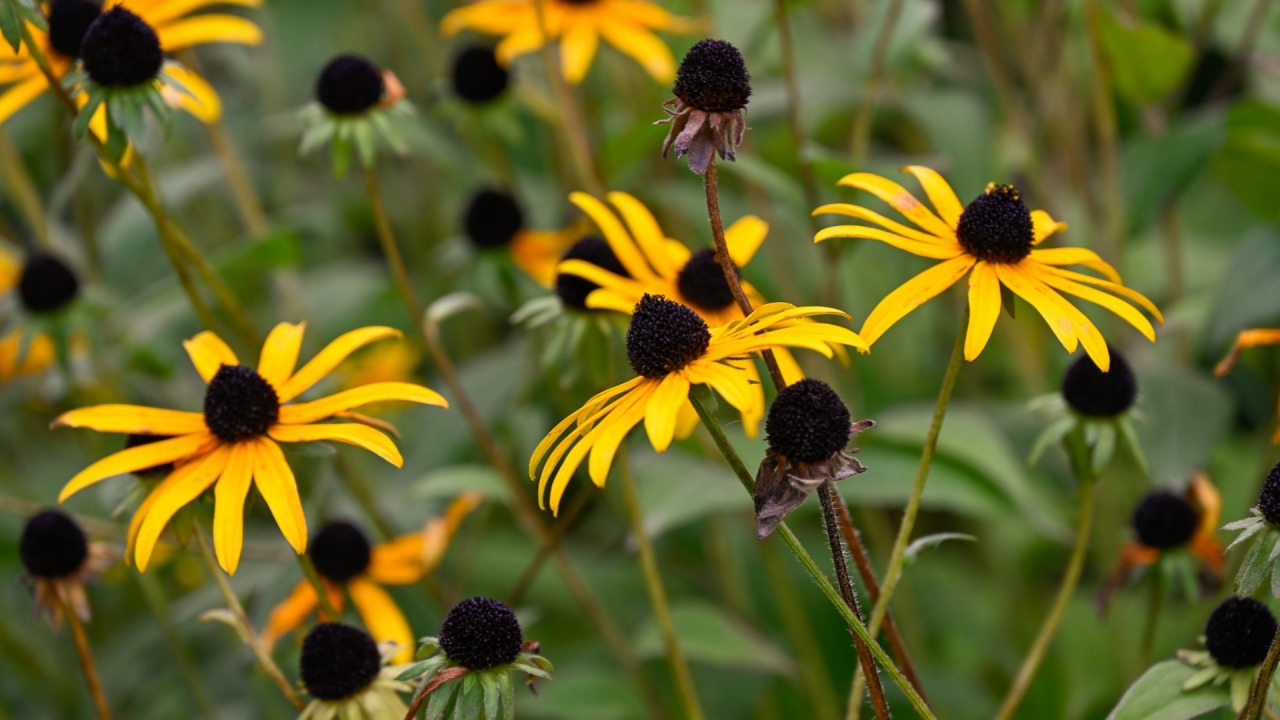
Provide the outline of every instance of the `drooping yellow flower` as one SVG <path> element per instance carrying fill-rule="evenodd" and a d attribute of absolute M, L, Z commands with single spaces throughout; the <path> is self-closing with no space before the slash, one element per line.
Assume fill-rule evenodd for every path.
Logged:
<path fill-rule="evenodd" d="M 257 370 L 242 365 L 230 348 L 215 334 L 205 331 L 183 343 L 197 371 L 208 384 L 201 413 L 116 404 L 96 406 L 67 412 L 53 422 L 53 426 L 82 427 L 104 432 L 165 436 L 164 440 L 125 449 L 96 462 L 72 478 L 61 491 L 59 502 L 106 478 L 170 463 L 177 466 L 145 499 L 130 523 L 127 549 L 143 572 L 162 530 L 177 511 L 213 486 L 215 505 L 213 537 L 219 563 L 231 575 L 236 571 L 243 541 L 243 511 L 250 484 L 256 485 L 285 537 L 299 554 L 306 551 L 307 528 L 295 479 L 278 442 L 335 441 L 360 446 L 399 467 L 404 460 L 389 436 L 360 422 L 368 420 L 351 410 L 367 404 L 396 400 L 448 407 L 443 397 L 428 388 L 408 383 L 383 382 L 350 389 L 313 401 L 288 404 L 325 377 L 351 353 L 369 343 L 401 334 L 389 327 L 366 327 L 341 335 L 295 372 L 305 324 L 279 323 L 265 340 Z M 357 422 L 322 423 L 330 418 L 346 418 Z"/>
<path fill-rule="evenodd" d="M 255 45 L 261 42 L 262 34 L 257 25 L 244 17 L 223 13 L 198 13 L 202 10 L 217 6 L 257 7 L 263 0 L 108 0 L 102 8 L 89 0 L 56 0 L 46 5 L 49 28 L 48 34 L 28 23 L 28 28 L 58 77 L 64 76 L 75 64 L 83 37 L 90 24 L 104 10 L 120 6 L 136 14 L 155 30 L 165 53 L 174 53 L 191 47 L 219 42 Z M 7 44 L 0 44 L 0 85 L 9 86 L 0 96 L 0 124 L 49 89 L 48 82 L 25 44 L 15 54 Z M 173 85 L 183 87 L 189 92 L 165 92 L 168 103 L 184 110 L 205 122 L 216 120 L 222 111 L 219 97 L 210 84 L 195 72 L 170 63 L 163 71 Z M 95 134 L 105 134 L 105 114 L 101 121 L 95 117 Z"/>
<path fill-rule="evenodd" d="M 883 200 L 920 229 L 905 226 L 867 208 L 841 203 L 819 206 L 813 214 L 835 213 L 849 216 L 881 226 L 843 225 L 822 229 L 815 237 L 815 243 L 837 237 L 876 239 L 919 256 L 943 261 L 906 282 L 883 299 L 868 316 L 859 334 L 872 345 L 888 328 L 917 307 L 969 274 L 969 319 L 963 355 L 972 362 L 985 348 L 1001 310 L 1001 287 L 1005 287 L 1034 306 L 1069 353 L 1081 345 L 1102 371 L 1110 369 L 1107 343 L 1093 323 L 1061 293 L 1073 295 L 1106 308 L 1135 327 L 1150 340 L 1155 341 L 1153 324 L 1127 301 L 1135 302 L 1162 323 L 1164 318 L 1149 299 L 1122 284 L 1119 274 L 1094 252 L 1081 248 L 1038 249 L 1036 245 L 1067 227 L 1042 210 L 1029 211 L 1013 186 L 992 184 L 968 206 L 962 206 L 949 184 L 934 170 L 917 165 L 904 168 L 919 180 L 935 210 L 930 210 L 902 186 L 883 177 L 859 172 L 842 178 L 839 184 L 868 192 Z M 1081 265 L 1101 273 L 1105 279 L 1065 269 L 1069 265 Z"/>
<path fill-rule="evenodd" d="M 363 532 L 351 523 L 339 521 L 327 524 L 315 536 L 308 551 L 335 611 L 342 613 L 345 589 L 375 641 L 394 641 L 399 648 L 393 662 L 406 662 L 412 658 L 415 638 L 408 622 L 393 599 L 380 585 L 405 585 L 417 582 L 437 567 L 461 522 L 483 497 L 478 492 L 463 494 L 452 502 L 442 517 L 432 517 L 419 532 L 401 536 L 372 548 Z M 281 637 L 298 627 L 307 616 L 319 608 L 319 599 L 314 586 L 303 579 L 288 597 L 271 611 L 262 637 L 268 649 Z"/>
<path fill-rule="evenodd" d="M 865 350 L 867 344 L 853 331 L 827 323 L 814 322 L 787 325 L 788 321 L 823 315 L 847 316 L 839 310 L 822 307 L 798 307 L 785 303 L 771 303 L 756 309 L 750 316 L 712 329 L 690 308 L 661 296 L 645 295 L 634 309 L 626 340 L 628 358 L 637 377 L 596 395 L 552 429 L 536 447 L 529 464 L 530 477 L 538 479 L 540 505 L 545 508 L 548 500 L 554 513 L 572 476 L 589 454 L 589 476 L 598 487 L 604 485 L 616 451 L 630 430 L 643 421 L 652 446 L 659 452 L 665 451 L 677 434 L 677 424 L 695 384 L 709 385 L 742 414 L 748 432 L 754 432 L 764 414 L 764 396 L 750 357 L 766 349 L 801 347 L 832 357 L 832 346 L 843 345 Z"/>
<path fill-rule="evenodd" d="M 1248 329 L 1240 332 L 1227 356 L 1220 361 L 1215 368 L 1215 376 L 1221 377 L 1227 374 L 1234 366 L 1243 350 L 1263 346 L 1280 344 L 1280 329 Z M 1280 445 L 1280 429 L 1277 430 L 1272 442 Z M 1278 401 L 1277 417 L 1280 417 L 1280 401 Z"/>
<path fill-rule="evenodd" d="M 559 39 L 562 71 L 568 82 L 577 83 L 583 79 L 594 57 L 601 38 L 638 62 L 659 82 L 670 82 L 675 76 L 675 60 L 669 48 L 654 34 L 655 30 L 682 32 L 692 28 L 689 20 L 675 16 L 656 4 L 642 0 L 480 0 L 470 5 L 452 10 L 442 19 L 441 30 L 448 37 L 466 29 L 485 34 L 505 36 L 495 49 L 498 62 L 506 65 L 519 56 L 539 49 L 550 39 Z M 545 36 L 540 25 L 539 9 L 546 29 Z"/>

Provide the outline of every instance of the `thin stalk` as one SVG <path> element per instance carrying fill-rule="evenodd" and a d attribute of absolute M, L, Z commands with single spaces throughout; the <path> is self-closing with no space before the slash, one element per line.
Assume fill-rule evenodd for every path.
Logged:
<path fill-rule="evenodd" d="M 836 589 L 784 521 L 779 525 L 774 534 L 780 537 L 837 612 L 854 633 L 869 649 L 874 659 L 900 689 L 919 716 L 925 720 L 936 720 L 936 716 L 881 647 L 875 642 L 874 638 L 857 618 Z M 711 411 L 697 395 L 692 394 L 690 400 L 703 425 L 711 435 L 717 447 L 740 482 L 749 494 L 754 494 L 754 480 Z"/>
<path fill-rule="evenodd" d="M 13 200 L 20 210 L 29 229 L 40 247 L 49 247 L 48 221 L 40 200 L 40 196 L 20 154 L 7 132 L 0 128 L 0 171 L 4 179 L 4 184 Z"/>
<path fill-rule="evenodd" d="M 577 97 L 566 81 L 556 61 L 551 42 L 543 42 L 540 53 L 560 114 L 561 126 L 580 180 L 592 195 L 602 196 L 605 189 L 599 173 L 592 159 L 591 143 L 587 133 L 583 113 Z M 546 0 L 535 0 L 534 4 L 538 22 L 543 38 L 548 40 L 545 5 Z"/>
<path fill-rule="evenodd" d="M 305 553 L 301 553 L 296 556 L 306 581 L 310 584 L 317 595 L 320 612 L 330 621 L 338 621 L 342 615 L 334 607 L 330 600 L 328 592 L 324 582 L 315 568 L 309 556 Z"/>
<path fill-rule="evenodd" d="M 783 626 L 790 638 L 791 645 L 805 670 L 799 674 L 806 695 L 810 700 L 814 720 L 834 720 L 838 717 L 837 700 L 820 648 L 815 638 L 814 631 L 778 553 L 776 543 L 767 542 L 760 545 L 760 558 L 776 601 Z"/>
<path fill-rule="evenodd" d="M 217 709 L 210 692 L 192 658 L 190 650 L 184 643 L 171 617 L 167 599 L 161 585 L 154 576 L 143 573 L 133 573 L 142 591 L 144 597 L 169 646 L 180 671 L 191 692 L 195 704 L 204 718 L 214 719 L 218 717 Z"/>
<path fill-rule="evenodd" d="M 277 687 L 292 706 L 300 711 L 306 706 L 297 692 L 285 677 L 266 649 L 220 567 L 211 547 L 205 537 L 202 529 L 196 527 L 193 534 L 210 575 L 212 576 L 238 625 L 238 629 L 257 660 L 260 669 Z"/>
<path fill-rule="evenodd" d="M 1249 700 L 1239 717 L 1243 720 L 1258 720 L 1266 710 L 1270 714 L 1267 708 L 1267 700 L 1275 674 L 1280 663 L 1280 630 L 1278 630 L 1272 641 L 1269 651 L 1258 671 L 1250 690 Z"/>
<path fill-rule="evenodd" d="M 805 154 L 806 138 L 802 120 L 800 91 L 794 55 L 793 43 L 786 4 L 786 0 L 774 0 L 774 15 L 777 28 L 787 94 L 787 117 L 790 128 L 795 158 L 808 209 L 816 208 L 819 204 L 819 197 L 817 180 L 812 163 Z M 816 231 L 817 219 L 810 215 L 810 221 Z"/>
<path fill-rule="evenodd" d="M 1012 717 L 1030 685 L 1032 680 L 1057 632 L 1078 583 L 1087 551 L 1093 514 L 1094 498 L 1097 483 L 1096 479 L 1084 479 L 1081 488 L 1081 504 L 1074 548 L 1064 577 L 1056 598 L 1043 624 L 1031 649 L 1022 664 L 1004 701 L 994 720 L 1007 720 Z"/>
<path fill-rule="evenodd" d="M 62 612 L 68 619 L 79 662 L 99 720 L 111 720 L 111 715 L 98 672 L 92 655 L 90 646 L 81 620 L 73 608 L 64 604 L 61 607 Z"/>
<path fill-rule="evenodd" d="M 687 720 L 701 720 L 705 718 L 685 655 L 679 643 L 679 639 L 671 616 L 669 603 L 653 549 L 644 526 L 643 519 L 634 485 L 634 479 L 623 447 L 618 449 L 618 461 L 614 465 L 619 468 L 627 517 L 636 541 L 646 588 L 655 617 L 657 621 Z"/>
<path fill-rule="evenodd" d="M 1147 610 L 1147 616 L 1145 620 L 1140 653 L 1140 665 L 1144 668 L 1149 666 L 1153 651 L 1160 613 L 1162 609 L 1165 592 L 1160 566 L 1156 566 L 1150 580 L 1151 593 Z"/>
<path fill-rule="evenodd" d="M 883 73 L 885 61 L 893 35 L 905 4 L 904 0 L 890 0 L 884 21 L 876 40 L 867 77 L 854 116 L 852 133 L 851 150 L 854 166 L 860 168 L 866 161 L 868 155 L 872 125 L 879 87 Z"/>

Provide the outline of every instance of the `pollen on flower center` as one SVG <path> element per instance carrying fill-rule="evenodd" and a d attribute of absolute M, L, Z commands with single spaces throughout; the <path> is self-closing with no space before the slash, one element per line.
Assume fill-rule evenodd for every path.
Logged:
<path fill-rule="evenodd" d="M 465 230 L 468 237 L 478 248 L 491 249 L 506 247 L 523 226 L 523 214 L 519 205 L 511 194 L 493 189 L 486 189 L 478 192 L 471 198 L 464 217 Z"/>
<path fill-rule="evenodd" d="M 226 442 L 237 442 L 263 435 L 278 421 L 280 403 L 276 391 L 266 380 L 253 369 L 240 365 L 222 365 L 210 381 L 205 395 L 204 412 L 206 425 L 218 438 Z"/>
<path fill-rule="evenodd" d="M 705 39 L 695 44 L 684 57 L 678 69 L 672 93 L 684 103 L 698 110 L 715 113 L 738 110 L 745 107 L 751 94 L 750 78 L 743 57 L 736 47 L 727 41 L 711 39 Z"/>
<path fill-rule="evenodd" d="M 1205 628 L 1205 647 L 1216 662 L 1221 666 L 1234 669 L 1250 668 L 1261 664 L 1266 655 L 1277 629 L 1277 621 L 1266 605 L 1252 598 L 1243 598 L 1232 596 L 1223 601 L 1212 613 Z"/>
<path fill-rule="evenodd" d="M 363 532 L 353 524 L 343 521 L 335 521 L 325 525 L 311 540 L 308 549 L 308 554 L 312 560 L 318 573 L 328 579 L 341 584 L 363 573 L 368 568 L 371 558 L 371 549 L 369 541 Z"/>
<path fill-rule="evenodd" d="M 451 609 L 442 624 L 438 638 L 447 656 L 456 663 L 471 670 L 483 670 L 513 662 L 520 653 L 523 642 L 522 630 L 513 611 L 501 602 L 486 597 L 476 596 L 462 601 Z"/>
<path fill-rule="evenodd" d="M 314 627 L 303 641 L 300 662 L 301 679 L 309 694 L 321 700 L 335 701 L 353 696 L 368 686 L 377 678 L 381 665 L 381 657 L 376 643 L 367 633 L 354 627 L 339 623 L 322 623 Z"/>
<path fill-rule="evenodd" d="M 694 254 L 680 271 L 677 278 L 677 286 L 683 298 L 699 309 L 707 311 L 717 311 L 726 309 L 734 303 L 734 296 L 726 279 L 715 248 L 705 248 Z M 740 269 L 734 264 L 735 274 L 740 275 Z"/>
<path fill-rule="evenodd" d="M 1157 491 L 1146 496 L 1135 509 L 1132 521 L 1132 525 L 1141 543 L 1149 547 L 1166 550 L 1183 546 L 1194 536 L 1200 517 L 1196 509 L 1182 496 L 1168 491 Z"/>
<path fill-rule="evenodd" d="M 136 14 L 120 6 L 116 6 L 100 14 L 89 26 L 84 34 L 79 53 L 85 70 L 93 81 L 102 87 L 113 88 L 133 87 L 154 80 L 159 74 L 164 62 L 163 51 L 156 31 Z"/>
<path fill-rule="evenodd" d="M 79 525 L 69 516 L 59 510 L 45 510 L 31 517 L 25 525 L 19 543 L 19 554 L 27 573 L 38 578 L 59 578 L 74 574 L 81 568 L 88 554 L 87 540 Z"/>
<path fill-rule="evenodd" d="M 957 238 L 962 247 L 970 254 L 981 260 L 997 263 L 1017 263 L 1029 255 L 1033 246 L 1034 228 L 1030 212 L 1022 199 L 1019 191 L 1011 185 L 997 185 L 991 182 L 985 190 L 966 207 L 960 217 L 957 229 Z"/>
<path fill-rule="evenodd" d="M 49 43 L 56 52 L 66 58 L 73 58 L 80 56 L 82 41 L 89 27 L 101 13 L 101 8 L 95 3 L 85 0 L 55 0 L 49 7 L 47 19 L 49 28 L 48 33 Z"/>
<path fill-rule="evenodd" d="M 804 379 L 783 389 L 770 407 L 766 420 L 768 446 L 791 460 L 810 463 L 826 460 L 845 448 L 852 434 L 851 417 L 848 408 L 836 392 L 824 382 L 812 379 Z"/>
<path fill-rule="evenodd" d="M 710 343 L 710 332 L 705 322 L 690 308 L 661 296 L 645 294 L 635 306 L 626 339 L 627 355 L 633 370 L 641 376 L 652 379 L 659 379 L 686 366 L 704 354 Z"/>
<path fill-rule="evenodd" d="M 329 111 L 338 115 L 355 115 L 367 111 L 381 100 L 386 88 L 382 72 L 374 63 L 359 55 L 345 54 L 333 58 L 323 69 L 317 81 L 315 91 L 316 99 Z"/>

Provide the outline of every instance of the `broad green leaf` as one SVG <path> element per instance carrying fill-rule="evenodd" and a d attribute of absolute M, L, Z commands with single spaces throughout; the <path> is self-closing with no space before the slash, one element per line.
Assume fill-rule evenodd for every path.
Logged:
<path fill-rule="evenodd" d="M 1230 704 L 1227 688 L 1210 684 L 1185 692 L 1181 689 L 1184 682 L 1198 671 L 1194 668 L 1175 659 L 1155 664 L 1129 688 L 1106 720 L 1189 720 Z"/>
<path fill-rule="evenodd" d="M 755 630 L 732 618 L 721 608 L 699 601 L 672 604 L 671 611 L 672 621 L 682 648 L 690 660 L 715 665 L 771 674 L 789 675 L 797 670 L 789 655 Z M 635 643 L 636 653 L 644 658 L 662 657 L 665 653 L 660 631 L 655 621 L 650 617 L 637 632 Z"/>
<path fill-rule="evenodd" d="M 1104 17 L 1102 27 L 1102 42 L 1116 91 L 1125 98 L 1136 103 L 1147 103 L 1159 101 L 1178 86 L 1191 66 L 1194 58 L 1194 51 L 1190 43 L 1156 24 L 1141 22 L 1134 24 L 1123 22 L 1109 14 Z"/>

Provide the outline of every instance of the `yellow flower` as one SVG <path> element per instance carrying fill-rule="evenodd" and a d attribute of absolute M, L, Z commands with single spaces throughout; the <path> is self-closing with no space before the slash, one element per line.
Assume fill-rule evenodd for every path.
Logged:
<path fill-rule="evenodd" d="M 674 78 L 676 66 L 671 50 L 652 32 L 658 30 L 681 32 L 692 27 L 688 20 L 677 17 L 655 4 L 641 0 L 480 0 L 472 5 L 451 11 L 442 20 L 441 31 L 450 37 L 465 29 L 486 34 L 505 36 L 496 48 L 497 60 L 505 66 L 516 57 L 539 49 L 551 38 L 559 38 L 562 72 L 570 83 L 580 83 L 588 70 L 601 38 L 638 62 L 659 82 L 669 82 Z M 538 2 L 542 4 L 541 12 L 546 28 L 545 37 L 540 27 Z"/>
<path fill-rule="evenodd" d="M 1227 356 L 1220 361 L 1215 368 L 1215 376 L 1221 377 L 1227 374 L 1234 366 L 1243 350 L 1256 347 L 1280 344 L 1280 329 L 1248 329 L 1240 332 Z M 1280 445 L 1280 429 L 1277 430 L 1272 442 Z M 1280 418 L 1280 406 L 1276 412 Z"/>
<path fill-rule="evenodd" d="M 459 497 L 451 503 L 443 516 L 431 518 L 420 532 L 398 537 L 372 548 L 362 532 L 351 523 L 331 522 L 316 534 L 309 552 L 335 611 L 342 613 L 344 589 L 350 594 L 352 601 L 374 639 L 379 642 L 394 641 L 398 648 L 394 663 L 407 662 L 412 658 L 415 638 L 407 621 L 395 602 L 379 585 L 405 585 L 417 582 L 437 566 L 462 520 L 481 500 L 480 493 L 470 492 Z M 303 579 L 288 597 L 271 611 L 262 637 L 269 649 L 280 637 L 298 627 L 320 604 L 314 585 Z"/>
<path fill-rule="evenodd" d="M 426 387 L 398 382 L 377 383 L 347 390 L 314 401 L 287 404 L 325 377 L 351 353 L 369 343 L 401 334 L 391 327 L 366 327 L 341 335 L 295 372 L 305 324 L 278 323 L 266 339 L 256 371 L 243 365 L 222 339 L 207 330 L 183 343 L 199 375 L 208 383 L 202 413 L 117 404 L 96 406 L 67 412 L 53 421 L 53 426 L 83 427 L 105 432 L 166 436 L 164 440 L 129 448 L 97 461 L 71 479 L 60 493 L 59 502 L 106 478 L 172 462 L 178 467 L 146 497 L 133 517 L 128 534 L 128 551 L 144 572 L 161 531 L 177 511 L 214 486 L 214 543 L 220 565 L 231 575 L 236 571 L 243 541 L 243 509 L 251 482 L 257 486 L 283 534 L 298 553 L 306 551 L 307 529 L 295 478 L 278 443 L 330 440 L 363 447 L 398 467 L 404 462 L 392 439 L 375 429 L 359 423 L 366 419 L 350 410 L 372 403 L 396 400 L 448 407 L 443 397 Z M 334 417 L 357 420 L 351 423 L 320 423 Z"/>
<path fill-rule="evenodd" d="M 164 51 L 170 53 L 213 42 L 223 42 L 255 45 L 261 42 L 262 33 L 255 23 L 243 17 L 221 13 L 191 14 L 210 7 L 232 5 L 256 8 L 263 0 L 108 0 L 102 10 L 120 6 L 136 14 L 155 30 Z M 89 24 L 100 10 L 96 4 L 85 0 L 61 0 L 47 7 L 50 31 L 46 33 L 28 23 L 28 28 L 58 77 L 64 76 L 74 65 L 80 42 Z M 15 54 L 7 44 L 0 44 L 0 84 L 9 86 L 0 96 L 0 124 L 31 102 L 50 87 L 25 44 Z M 165 92 L 166 101 L 205 122 L 216 120 L 221 112 L 220 99 L 210 84 L 195 72 L 170 64 L 163 71 L 173 85 L 182 87 L 191 93 Z M 94 133 L 105 137 L 105 111 L 99 111 L 94 120 Z"/>
<path fill-rule="evenodd" d="M 662 296 L 645 295 L 635 307 L 627 335 L 627 356 L 638 377 L 598 394 L 552 429 L 534 450 L 529 467 L 530 476 L 538 480 L 540 505 L 545 508 L 548 488 L 551 508 L 556 513 L 570 478 L 590 452 L 589 475 L 596 486 L 604 486 L 615 453 L 628 432 L 643 420 L 651 444 L 659 452 L 665 451 L 677 434 L 677 424 L 687 405 L 692 384 L 706 384 L 742 414 L 749 432 L 754 432 L 764 413 L 764 397 L 750 356 L 763 350 L 790 347 L 808 348 L 831 358 L 834 344 L 866 349 L 866 344 L 857 334 L 845 328 L 818 322 L 787 325 L 788 321 L 822 315 L 846 315 L 838 310 L 822 307 L 798 307 L 785 303 L 766 304 L 747 317 L 711 329 L 693 310 Z"/>
<path fill-rule="evenodd" d="M 975 360 L 987 344 L 1001 309 L 1001 287 L 1005 287 L 1031 304 L 1041 315 L 1069 353 L 1081 345 L 1099 368 L 1106 372 L 1111 365 L 1105 339 L 1089 319 L 1060 293 L 1070 294 L 1111 310 L 1154 342 L 1155 336 L 1151 323 L 1127 301 L 1135 302 L 1163 323 L 1159 310 L 1144 296 L 1122 285 L 1118 273 L 1095 253 L 1083 248 L 1035 249 L 1040 242 L 1067 227 L 1042 210 L 1030 212 L 1013 186 L 992 184 L 968 206 L 962 206 L 949 184 L 934 170 L 919 166 L 904 167 L 920 181 L 937 214 L 892 180 L 863 172 L 842 177 L 839 184 L 873 193 L 921 229 L 903 225 L 866 208 L 849 204 L 830 204 L 817 208 L 813 214 L 837 213 L 874 223 L 884 229 L 858 225 L 840 225 L 817 232 L 815 243 L 837 236 L 878 240 L 920 256 L 943 261 L 910 280 L 883 299 L 869 315 L 859 333 L 872 345 L 889 327 L 917 307 L 969 274 L 969 323 L 963 349 L 966 360 Z M 1083 265 L 1104 275 L 1106 280 L 1062 268 L 1068 265 Z"/>

